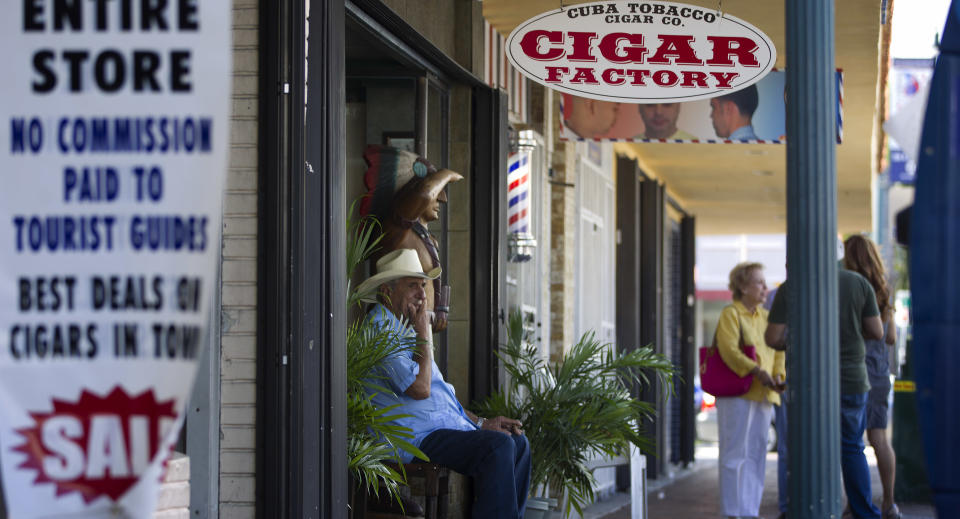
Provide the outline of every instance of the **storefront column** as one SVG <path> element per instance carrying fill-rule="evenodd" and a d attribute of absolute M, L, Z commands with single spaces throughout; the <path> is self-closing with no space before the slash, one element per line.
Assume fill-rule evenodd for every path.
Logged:
<path fill-rule="evenodd" d="M 841 514 L 839 392 L 839 344 L 837 296 L 837 230 L 835 148 L 836 144 L 836 83 L 834 67 L 834 0 L 788 0 L 786 6 L 787 62 L 787 258 L 790 283 L 788 368 L 789 424 L 790 517 L 840 518 Z"/>
<path fill-rule="evenodd" d="M 256 513 L 258 518 L 346 518 L 348 496 L 346 390 L 346 281 L 345 174 L 344 75 L 345 3 L 341 0 L 262 3 L 261 117 L 260 242 L 258 284 L 257 463 Z"/>

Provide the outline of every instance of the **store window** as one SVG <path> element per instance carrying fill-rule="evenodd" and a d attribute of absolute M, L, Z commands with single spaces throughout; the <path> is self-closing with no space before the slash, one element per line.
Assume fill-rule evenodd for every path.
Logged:
<path fill-rule="evenodd" d="M 414 66 L 358 24 L 347 23 L 345 115 L 346 184 L 348 208 L 356 201 L 359 209 L 361 198 L 368 194 L 369 186 L 365 184 L 364 174 L 369 167 L 363 155 L 370 145 L 379 145 L 393 147 L 420 155 L 439 169 L 448 167 L 449 129 L 449 86 L 424 69 Z M 428 223 L 427 229 L 436 240 L 441 265 L 447 265 L 449 207 L 442 203 L 439 218 Z M 442 372 L 446 373 L 447 361 L 447 332 L 441 332 L 435 336 L 437 352 L 436 361 Z M 368 276 L 373 265 L 354 273 L 354 284 L 358 283 Z M 445 285 L 449 273 L 444 272 L 441 279 Z"/>

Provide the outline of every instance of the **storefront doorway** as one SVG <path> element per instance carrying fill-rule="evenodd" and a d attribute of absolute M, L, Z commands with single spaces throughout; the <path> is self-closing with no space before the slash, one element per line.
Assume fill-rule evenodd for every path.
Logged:
<path fill-rule="evenodd" d="M 381 39 L 374 36 L 360 20 L 348 16 L 346 36 L 345 140 L 347 205 L 355 213 L 346 215 L 350 219 L 357 219 L 361 200 L 369 192 L 363 176 L 368 166 L 364 158 L 365 149 L 372 145 L 382 145 L 409 151 L 427 159 L 438 168 L 449 168 L 449 84 L 404 58 L 403 54 L 389 48 Z M 448 265 L 449 242 L 448 238 L 449 204 L 442 204 L 439 219 L 428 224 L 428 230 L 437 241 L 441 265 Z M 435 337 L 436 361 L 442 372 L 447 375 L 448 351 L 448 334 L 446 330 Z M 371 265 L 354 273 L 353 283 L 358 283 L 370 274 Z M 449 282 L 449 272 L 444 272 L 441 278 L 445 284 Z M 456 211 L 467 211 L 468 207 L 456 207 Z"/>
<path fill-rule="evenodd" d="M 429 230 L 438 239 L 440 259 L 453 290 L 451 320 L 445 336 L 437 339 L 438 362 L 465 402 L 488 393 L 497 384 L 493 352 L 499 331 L 498 310 L 504 241 L 502 212 L 507 148 L 505 96 L 487 85 L 394 12 L 375 0 L 313 3 L 307 13 L 301 5 L 264 11 L 261 132 L 261 199 L 257 345 L 257 512 L 262 517 L 344 516 L 346 506 L 345 330 L 350 318 L 344 307 L 346 288 L 344 252 L 348 206 L 365 192 L 363 151 L 369 143 L 410 149 L 436 164 L 462 173 L 465 178 L 457 189 L 447 188 L 451 203 Z M 438 20 L 453 28 L 453 19 Z"/>

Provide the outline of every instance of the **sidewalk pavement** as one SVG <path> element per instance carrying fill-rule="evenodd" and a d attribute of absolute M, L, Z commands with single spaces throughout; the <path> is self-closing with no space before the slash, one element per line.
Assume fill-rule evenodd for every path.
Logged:
<path fill-rule="evenodd" d="M 702 443 L 697 446 L 696 462 L 687 468 L 675 469 L 673 474 L 648 482 L 648 519 L 718 519 L 722 517 L 719 511 L 719 492 L 717 470 L 717 444 Z M 630 519 L 629 495 L 618 494 L 609 499 L 595 504 L 584 510 L 583 519 Z M 775 519 L 780 514 L 777 505 L 777 453 L 770 453 L 767 458 L 764 493 L 760 511 L 760 518 Z M 920 504 L 898 503 L 904 519 L 936 519 L 932 505 Z M 871 448 L 867 447 L 865 451 L 871 468 L 874 501 L 879 506 L 882 496 L 882 489 L 876 467 L 876 461 Z"/>

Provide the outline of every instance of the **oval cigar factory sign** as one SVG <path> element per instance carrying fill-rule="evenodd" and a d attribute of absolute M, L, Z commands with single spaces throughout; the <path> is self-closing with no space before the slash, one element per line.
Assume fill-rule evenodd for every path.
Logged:
<path fill-rule="evenodd" d="M 538 15 L 520 24 L 507 38 L 507 55 L 512 64 L 526 76 L 553 89 L 579 96 L 608 101 L 637 103 L 681 102 L 714 97 L 744 88 L 759 81 L 772 69 L 776 60 L 776 50 L 770 38 L 754 26 L 736 17 L 711 9 L 673 2 L 624 0 L 578 4 Z"/>

